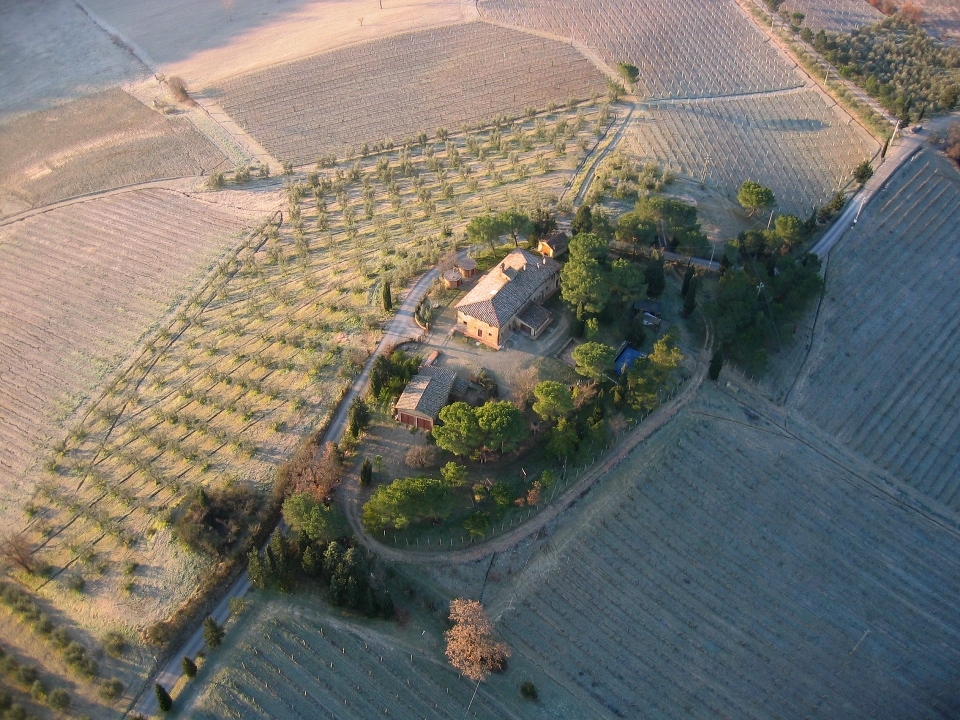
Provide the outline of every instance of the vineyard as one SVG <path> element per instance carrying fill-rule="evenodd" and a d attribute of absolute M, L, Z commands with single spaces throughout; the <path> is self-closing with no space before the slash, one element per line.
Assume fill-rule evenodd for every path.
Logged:
<path fill-rule="evenodd" d="M 729 95 L 783 89 L 800 85 L 800 79 L 735 3 L 728 0 L 682 0 L 666 3 L 655 0 L 596 0 L 571 4 L 558 0 L 484 0 L 480 6 L 482 15 L 502 23 L 544 31 L 599 49 L 610 66 L 622 61 L 633 63 L 640 71 L 638 92 L 653 98 L 682 98 Z"/>
<path fill-rule="evenodd" d="M 883 19 L 884 15 L 863 0 L 790 0 L 782 5 L 780 9 L 789 12 L 800 12 L 805 15 L 803 26 L 809 27 L 814 31 L 822 29 L 833 32 L 847 32 L 876 22 Z"/>
<path fill-rule="evenodd" d="M 513 679 L 495 678 L 482 684 L 470 706 L 475 684 L 462 677 L 444 661 L 440 652 L 393 637 L 389 626 L 368 628 L 356 623 L 347 624 L 310 609 L 285 607 L 283 603 L 256 615 L 229 655 L 212 675 L 201 695 L 181 711 L 180 716 L 208 720 L 243 717 L 368 719 L 375 717 L 414 718 L 463 718 L 469 705 L 469 717 L 492 718 L 548 717 L 546 710 L 521 699 Z"/>
<path fill-rule="evenodd" d="M 362 144 L 391 147 L 424 131 L 432 136 L 438 127 L 457 133 L 463 127 L 484 124 L 502 116 L 521 117 L 528 109 L 564 105 L 572 98 L 580 101 L 605 91 L 603 76 L 570 45 L 481 23 L 470 23 L 408 34 L 356 46 L 256 72 L 225 83 L 218 96 L 223 107 L 275 157 L 303 165 L 325 154 L 353 155 Z"/>
<path fill-rule="evenodd" d="M 924 493 L 955 510 L 960 508 L 960 456 L 956 451 L 960 436 L 960 386 L 957 382 L 958 341 L 957 320 L 960 314 L 954 273 L 960 258 L 957 240 L 960 233 L 960 177 L 947 160 L 926 151 L 903 167 L 874 201 L 857 226 L 831 254 L 826 293 L 817 322 L 812 350 L 789 403 L 839 440 Z"/>
<path fill-rule="evenodd" d="M 720 188 L 732 196 L 744 180 L 750 179 L 774 190 L 778 201 L 778 210 L 808 217 L 812 207 L 830 199 L 838 188 L 851 182 L 853 168 L 864 159 L 870 159 L 880 147 L 859 125 L 826 104 L 821 94 L 810 89 L 764 97 L 645 104 L 643 115 L 634 119 L 631 130 L 634 141 L 629 152 L 664 165 L 678 173 Z"/>
<path fill-rule="evenodd" d="M 554 200 L 570 173 L 552 170 L 557 164 L 575 165 L 578 152 L 612 116 L 604 106 L 565 112 L 412 150 L 408 148 L 316 174 L 289 181 L 287 206 L 219 263 L 206 286 L 189 297 L 169 323 L 159 328 L 126 372 L 109 384 L 108 392 L 53 450 L 30 527 L 32 539 L 44 549 L 37 555 L 55 569 L 50 591 L 61 593 L 83 581 L 85 600 L 94 596 L 108 614 L 122 609 L 124 622 L 141 627 L 162 617 L 197 585 L 192 568 L 211 559 L 171 550 L 169 527 L 202 487 L 219 494 L 243 487 L 266 493 L 273 481 L 275 468 L 332 409 L 374 345 L 385 317 L 377 301 L 385 277 L 397 289 L 450 249 L 454 228 L 488 207 L 525 207 Z M 152 571 L 129 576 L 120 570 L 132 564 Z"/>
<path fill-rule="evenodd" d="M 18 209 L 43 206 L 59 200 L 102 190 L 164 178 L 200 175 L 226 163 L 223 155 L 184 118 L 162 115 L 146 107 L 122 90 L 115 89 L 78 100 L 56 108 L 24 116 L 0 129 L 0 195 L 13 195 L 23 203 Z"/>
<path fill-rule="evenodd" d="M 908 509 L 744 407 L 705 387 L 694 404 L 603 482 L 602 495 L 545 540 L 513 587 L 495 600 L 501 632 L 514 651 L 559 682 L 576 684 L 581 694 L 592 699 L 591 717 L 654 717 L 663 718 L 942 717 L 957 710 L 953 666 L 959 661 L 960 615 L 953 599 L 960 589 L 958 533 Z"/>
<path fill-rule="evenodd" d="M 11 501 L 22 493 L 29 494 L 33 484 L 23 482 L 24 473 L 35 469 L 37 449 L 46 446 L 64 418 L 125 358 L 128 350 L 198 278 L 198 271 L 208 266 L 233 239 L 242 222 L 235 211 L 168 191 L 151 190 L 131 192 L 57 209 L 0 228 L 0 244 L 5 260 L 0 269 L 0 411 L 0 486 L 8 519 Z"/>

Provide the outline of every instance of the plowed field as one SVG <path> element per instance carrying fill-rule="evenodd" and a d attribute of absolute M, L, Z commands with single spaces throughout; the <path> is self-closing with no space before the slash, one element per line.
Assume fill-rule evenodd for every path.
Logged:
<path fill-rule="evenodd" d="M 502 115 L 521 116 L 528 106 L 543 110 L 551 102 L 562 106 L 572 97 L 582 101 L 606 90 L 600 72 L 571 46 L 482 23 L 469 23 L 393 37 L 270 68 L 225 83 L 215 96 L 231 116 L 277 158 L 303 165 L 329 152 L 343 156 L 345 148 L 351 154 L 361 142 L 378 143 L 389 137 L 398 143 L 423 131 L 432 135 L 439 126 L 456 133 L 462 126 L 489 122 Z"/>
<path fill-rule="evenodd" d="M 960 176 L 947 160 L 926 150 L 901 169 L 865 211 L 855 230 L 849 231 L 830 256 L 826 295 L 821 307 L 810 355 L 789 403 L 855 450 L 931 497 L 957 511 L 960 507 L 960 386 L 958 381 L 960 297 L 956 275 L 960 266 Z"/>

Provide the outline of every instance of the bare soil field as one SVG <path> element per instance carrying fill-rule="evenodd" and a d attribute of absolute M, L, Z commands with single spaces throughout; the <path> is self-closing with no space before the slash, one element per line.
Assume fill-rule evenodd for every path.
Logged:
<path fill-rule="evenodd" d="M 163 178 L 202 175 L 225 165 L 226 159 L 186 118 L 175 115 L 164 115 L 148 108 L 121 89 L 113 89 L 74 101 L 56 108 L 23 116 L 0 128 L 0 217 L 80 195 Z"/>
<path fill-rule="evenodd" d="M 956 368 L 960 352 L 956 272 L 960 264 L 960 176 L 949 161 L 927 149 L 898 171 L 863 214 L 856 228 L 848 232 L 829 258 L 826 293 L 821 307 L 809 356 L 788 404 L 810 418 L 827 432 L 909 484 L 955 511 L 960 509 L 960 395 Z"/>
<path fill-rule="evenodd" d="M 142 77 L 148 72 L 127 50 L 117 45 L 71 0 L 25 0 L 21 2 L 6 2 L 0 5 L 0 89 L 0 126 L 22 114 L 44 109 Z"/>
<path fill-rule="evenodd" d="M 856 165 L 879 151 L 879 146 L 859 124 L 827 105 L 821 94 L 813 90 L 802 90 L 763 97 L 644 104 L 642 113 L 635 113 L 630 131 L 633 141 L 626 148 L 641 159 L 658 162 L 679 174 L 716 187 L 733 197 L 744 180 L 752 180 L 775 190 L 779 212 L 793 212 L 803 218 L 809 216 L 812 206 L 829 200 L 839 188 L 852 182 L 852 172 Z"/>
<path fill-rule="evenodd" d="M 46 447 L 66 419 L 126 357 L 139 338 L 152 331 L 171 305 L 199 280 L 200 275 L 223 250 L 233 244 L 244 220 L 236 209 L 160 189 L 131 192 L 70 205 L 0 227 L 0 247 L 5 261 L 0 265 L 0 481 L 4 517 L 21 519 L 19 504 L 33 492 L 39 449 Z"/>
<path fill-rule="evenodd" d="M 497 588 L 489 606 L 516 659 L 527 660 L 558 684 L 590 701 L 587 717 L 729 718 L 832 717 L 943 717 L 960 708 L 953 665 L 959 660 L 960 613 L 952 599 L 960 589 L 957 561 L 960 539 L 956 530 L 914 511 L 750 410 L 706 386 L 695 402 L 607 478 L 599 490 L 537 545 L 519 576 Z"/>
<path fill-rule="evenodd" d="M 254 0 L 211 2 L 207 0 L 154 0 L 132 3 L 121 0 L 87 0 L 84 4 L 96 15 L 130 41 L 166 74 L 183 76 L 190 87 L 206 87 L 234 76 L 352 44 L 386 37 L 403 32 L 461 22 L 476 17 L 473 3 L 465 0 L 413 0 L 406 2 L 384 0 L 382 6 L 369 0 L 287 0 L 283 2 L 265 3 Z"/>
<path fill-rule="evenodd" d="M 624 61 L 636 65 L 640 71 L 638 94 L 656 98 L 681 98 L 740 94 L 795 87 L 801 84 L 800 79 L 743 11 L 731 0 L 681 0 L 665 3 L 654 0 L 591 0 L 587 2 L 568 3 L 561 0 L 483 0 L 479 7 L 483 16 L 502 23 L 549 32 L 599 50 L 609 65 Z"/>
<path fill-rule="evenodd" d="M 228 82 L 211 95 L 275 157 L 303 165 L 326 153 L 353 154 L 360 143 L 379 143 L 389 137 L 398 143 L 423 131 L 432 136 L 439 126 L 456 133 L 463 126 L 489 122 L 502 115 L 521 116 L 528 107 L 542 109 L 552 103 L 562 106 L 571 97 L 581 101 L 606 90 L 602 74 L 569 45 L 482 23 L 468 23 L 366 43 L 258 72 Z"/>
<path fill-rule="evenodd" d="M 802 12 L 805 16 L 803 24 L 815 31 L 822 29 L 831 32 L 847 32 L 882 20 L 884 15 L 864 0 L 790 0 L 782 4 L 781 9 L 790 12 Z"/>
<path fill-rule="evenodd" d="M 174 716 L 210 720 L 236 717 L 369 719 L 374 717 L 415 718 L 512 718 L 584 717 L 585 706 L 574 696 L 545 679 L 535 683 L 543 699 L 536 703 L 521 698 L 519 684 L 538 672 L 526 662 L 510 663 L 508 671 L 481 684 L 473 699 L 476 684 L 459 675 L 443 658 L 439 623 L 429 626 L 424 637 L 417 622 L 400 629 L 393 623 L 351 622 L 318 608 L 316 599 L 310 604 L 304 601 L 277 601 L 258 608 L 255 615 L 245 621 L 243 634 L 213 657 L 219 664 L 198 680 L 206 682 L 198 697 L 187 700 Z"/>

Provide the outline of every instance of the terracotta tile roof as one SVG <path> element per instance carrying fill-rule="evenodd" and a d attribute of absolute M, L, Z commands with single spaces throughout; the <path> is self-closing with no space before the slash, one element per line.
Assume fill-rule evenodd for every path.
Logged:
<path fill-rule="evenodd" d="M 395 405 L 396 410 L 413 411 L 435 420 L 439 412 L 447 403 L 452 389 L 457 378 L 456 373 L 448 370 L 431 366 L 424 366 L 408 383 Z"/>
<path fill-rule="evenodd" d="M 556 231 L 549 236 L 541 240 L 540 242 L 548 246 L 555 254 L 559 254 L 567 250 L 569 244 L 569 240 L 566 234 L 561 231 Z"/>
<path fill-rule="evenodd" d="M 549 258 L 541 258 L 523 249 L 516 249 L 482 277 L 475 286 L 456 306 L 458 310 L 493 327 L 503 327 L 530 301 L 538 288 L 560 270 L 560 264 Z"/>
<path fill-rule="evenodd" d="M 531 303 L 517 315 L 518 320 L 532 328 L 534 332 L 537 332 L 547 325 L 552 319 L 551 313 L 541 306 L 535 303 Z"/>

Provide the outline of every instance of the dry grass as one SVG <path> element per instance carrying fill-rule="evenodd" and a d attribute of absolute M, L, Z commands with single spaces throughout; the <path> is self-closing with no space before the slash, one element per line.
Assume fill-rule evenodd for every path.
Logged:
<path fill-rule="evenodd" d="M 606 90 L 600 73 L 571 46 L 481 23 L 470 23 L 398 36 L 274 67 L 224 83 L 218 100 L 231 116 L 276 157 L 302 166 L 325 154 L 354 155 L 362 142 L 371 146 L 391 137 L 397 144 L 424 131 L 432 137 L 438 127 L 456 133 L 465 125 L 485 124 L 502 115 L 522 116 L 527 108 L 566 104 L 570 97 L 583 100 Z"/>
<path fill-rule="evenodd" d="M 463 0 L 412 0 L 400 3 L 385 0 L 382 7 L 367 0 L 287 0 L 281 3 L 231 2 L 209 2 L 205 0 L 148 0 L 131 4 L 122 0 L 88 0 L 87 6 L 134 43 L 166 74 L 182 76 L 191 89 L 208 87 L 235 76 L 353 44 L 420 29 L 461 22 L 475 16 L 474 3 Z"/>
<path fill-rule="evenodd" d="M 223 155 L 183 117 L 166 116 L 149 109 L 122 90 L 113 89 L 56 108 L 24 116 L 0 129 L 0 196 L 11 195 L 28 207 L 42 206 L 67 198 L 162 178 L 200 175 L 226 163 Z"/>

